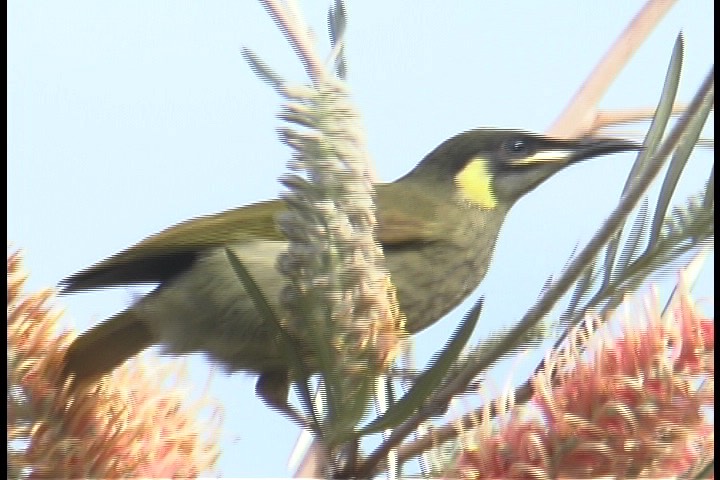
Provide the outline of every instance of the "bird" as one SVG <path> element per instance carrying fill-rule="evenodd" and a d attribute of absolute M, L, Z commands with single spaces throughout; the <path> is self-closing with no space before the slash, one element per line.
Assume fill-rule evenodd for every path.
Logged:
<path fill-rule="evenodd" d="M 79 335 L 67 349 L 62 365 L 63 379 L 73 378 L 74 384 L 92 384 L 124 362 L 149 347 L 161 344 L 164 354 L 179 355 L 204 351 L 210 361 L 228 371 L 258 374 L 257 392 L 266 398 L 284 395 L 276 393 L 278 383 L 287 385 L 296 371 L 282 351 L 287 345 L 278 340 L 276 325 L 268 325 L 257 311 L 225 254 L 228 250 L 241 260 L 270 303 L 276 307 L 284 280 L 276 268 L 277 258 L 289 245 L 274 221 L 286 208 L 283 199 L 273 199 L 187 220 L 164 230 L 61 281 L 63 294 L 114 287 L 155 284 L 156 288 L 125 309 Z M 386 266 L 397 293 L 397 301 L 406 318 L 406 330 L 413 335 L 442 318 L 476 289 L 487 273 L 497 239 L 507 213 L 517 201 L 564 168 L 587 159 L 640 148 L 636 143 L 623 139 L 588 136 L 571 139 L 555 138 L 520 130 L 477 128 L 452 136 L 426 155 L 410 172 L 393 182 L 374 186 L 377 223 L 375 235 L 384 252 Z M 274 397 L 270 403 L 282 403 Z"/>

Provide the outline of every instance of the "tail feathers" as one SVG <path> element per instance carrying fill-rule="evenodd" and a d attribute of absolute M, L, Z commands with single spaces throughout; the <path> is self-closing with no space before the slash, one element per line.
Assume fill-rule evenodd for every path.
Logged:
<path fill-rule="evenodd" d="M 95 381 L 138 353 L 156 343 L 153 335 L 147 324 L 140 319 L 131 312 L 125 311 L 110 318 L 76 338 L 69 348 L 64 358 L 63 377 L 75 376 L 74 384 L 83 384 Z"/>

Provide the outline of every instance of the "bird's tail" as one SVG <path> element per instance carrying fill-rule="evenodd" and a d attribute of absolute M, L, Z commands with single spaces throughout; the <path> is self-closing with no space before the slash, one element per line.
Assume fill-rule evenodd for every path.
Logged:
<path fill-rule="evenodd" d="M 131 311 L 123 311 L 108 319 L 76 338 L 69 348 L 64 358 L 63 373 L 63 378 L 74 375 L 74 385 L 92 383 L 127 360 L 155 343 L 154 336 L 146 323 L 139 318 Z"/>

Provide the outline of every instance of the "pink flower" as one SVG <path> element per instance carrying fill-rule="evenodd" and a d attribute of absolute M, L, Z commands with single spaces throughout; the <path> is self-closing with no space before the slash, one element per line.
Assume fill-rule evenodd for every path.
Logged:
<path fill-rule="evenodd" d="M 8 467 L 10 476 L 76 478 L 163 477 L 186 478 L 195 477 L 212 468 L 218 455 L 217 442 L 218 433 L 217 416 L 212 424 L 202 424 L 196 421 L 198 406 L 185 406 L 185 394 L 177 388 L 163 391 L 157 387 L 173 372 L 153 366 L 152 381 L 143 371 L 138 361 L 124 366 L 92 388 L 72 390 L 67 382 L 61 386 L 59 367 L 72 335 L 58 332 L 57 321 L 61 315 L 49 306 L 53 294 L 50 290 L 28 295 L 22 293 L 23 282 L 28 277 L 22 270 L 20 254 L 14 253 L 8 257 L 8 343 L 9 347 L 8 440 Z"/>
<path fill-rule="evenodd" d="M 624 313 L 621 336 L 615 337 L 599 319 L 588 320 L 572 337 L 568 346 L 550 355 L 546 369 L 532 378 L 534 396 L 529 405 L 515 409 L 500 419 L 498 429 L 478 428 L 471 447 L 467 444 L 449 475 L 467 478 L 533 478 L 664 477 L 684 474 L 712 457 L 714 442 L 713 425 L 708 422 L 706 412 L 714 403 L 714 323 L 697 312 L 688 291 L 683 291 L 664 317 L 655 303 L 646 305 L 643 313 Z"/>

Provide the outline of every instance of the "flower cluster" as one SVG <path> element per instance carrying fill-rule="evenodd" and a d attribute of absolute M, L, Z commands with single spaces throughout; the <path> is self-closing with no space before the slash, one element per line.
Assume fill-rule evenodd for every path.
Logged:
<path fill-rule="evenodd" d="M 621 336 L 614 335 L 597 319 L 589 319 L 575 334 L 567 347 L 549 356 L 546 366 L 532 380 L 534 395 L 530 404 L 523 409 L 515 409 L 500 420 L 501 427 L 494 429 L 487 417 L 483 427 L 477 429 L 459 457 L 450 476 L 469 478 L 656 478 L 686 474 L 712 457 L 714 442 L 713 426 L 706 415 L 714 403 L 714 322 L 696 311 L 688 291 L 683 291 L 663 316 L 655 302 L 645 305 L 644 314 L 626 311 L 623 316 Z"/>
<path fill-rule="evenodd" d="M 58 320 L 62 315 L 49 305 L 55 294 L 50 290 L 27 295 L 23 293 L 23 284 L 28 275 L 22 270 L 21 255 L 14 253 L 8 257 L 8 478 L 46 478 L 195 477 L 213 468 L 219 452 L 217 446 L 219 416 L 215 416 L 212 423 L 197 421 L 200 404 L 188 407 L 185 393 L 178 388 L 160 390 L 158 385 L 173 378 L 171 370 L 154 367 L 152 376 L 144 374 L 136 361 L 124 366 L 92 388 L 75 388 L 62 380 L 60 368 L 64 354 L 72 339 L 70 333 L 59 333 Z"/>
<path fill-rule="evenodd" d="M 282 295 L 282 303 L 289 316 L 288 323 L 290 331 L 317 354 L 318 368 L 324 373 L 331 406 L 334 392 L 341 398 L 346 413 L 354 412 L 344 420 L 351 425 L 366 408 L 373 379 L 392 361 L 398 340 L 402 338 L 403 324 L 395 297 L 395 291 L 383 266 L 383 251 L 374 239 L 375 215 L 372 199 L 373 188 L 363 148 L 359 118 L 348 102 L 346 89 L 340 81 L 328 79 L 312 87 L 285 88 L 285 94 L 290 100 L 282 117 L 308 130 L 286 129 L 281 131 L 282 140 L 295 150 L 289 169 L 299 173 L 285 176 L 282 181 L 289 189 L 283 196 L 289 210 L 278 219 L 279 227 L 290 242 L 288 250 L 279 260 L 279 269 L 290 280 Z"/>

